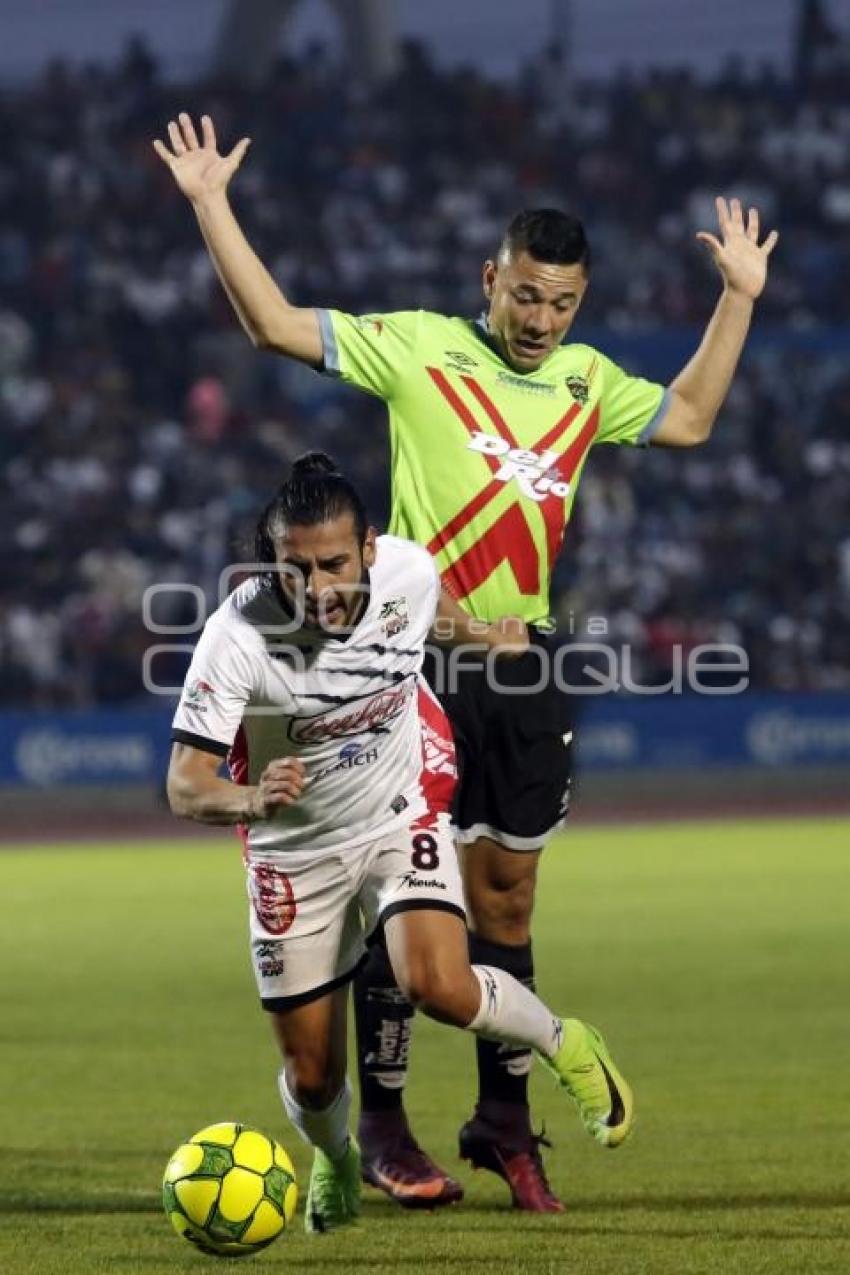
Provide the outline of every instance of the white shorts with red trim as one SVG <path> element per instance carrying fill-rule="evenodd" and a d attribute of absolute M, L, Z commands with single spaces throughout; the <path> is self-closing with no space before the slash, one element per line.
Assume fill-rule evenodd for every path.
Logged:
<path fill-rule="evenodd" d="M 451 912 L 466 920 L 462 885 L 448 812 L 423 816 L 374 841 L 336 852 L 287 851 L 263 860 L 249 858 L 246 864 L 250 911 L 250 940 L 253 967 L 263 1007 L 271 1011 L 293 1008 L 326 994 L 350 980 L 366 957 L 366 944 L 390 917 L 402 911 L 427 909 Z"/>

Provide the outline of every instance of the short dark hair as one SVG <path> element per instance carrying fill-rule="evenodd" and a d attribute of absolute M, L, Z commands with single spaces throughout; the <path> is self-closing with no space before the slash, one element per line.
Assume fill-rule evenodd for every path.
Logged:
<path fill-rule="evenodd" d="M 524 209 L 512 219 L 505 233 L 499 252 L 514 255 L 524 251 L 537 261 L 558 264 L 581 264 L 586 272 L 590 269 L 590 248 L 582 222 L 576 217 L 555 208 Z"/>
<path fill-rule="evenodd" d="M 260 516 L 255 533 L 255 556 L 258 563 L 275 563 L 274 540 L 290 525 L 308 526 L 335 519 L 346 513 L 351 514 L 359 544 L 364 545 L 368 528 L 368 520 L 364 505 L 352 484 L 339 470 L 335 462 L 323 452 L 309 452 L 293 461 L 289 475 Z"/>

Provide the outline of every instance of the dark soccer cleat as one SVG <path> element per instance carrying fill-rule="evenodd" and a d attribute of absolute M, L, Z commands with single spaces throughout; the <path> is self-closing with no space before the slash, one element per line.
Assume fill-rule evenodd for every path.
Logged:
<path fill-rule="evenodd" d="M 461 1129 L 459 1137 L 459 1150 L 461 1158 L 469 1162 L 474 1169 L 486 1169 L 500 1176 L 509 1186 L 514 1207 L 525 1211 L 539 1213 L 562 1213 L 566 1207 L 551 1189 L 544 1170 L 540 1148 L 552 1146 L 542 1130 L 539 1135 L 530 1134 L 521 1139 L 504 1140 L 505 1135 L 476 1113 Z"/>
<path fill-rule="evenodd" d="M 364 1146 L 362 1152 L 362 1176 L 364 1182 L 383 1191 L 393 1200 L 403 1207 L 413 1209 L 433 1209 L 458 1202 L 463 1198 L 463 1189 L 460 1183 L 448 1176 L 420 1147 L 411 1133 L 407 1129 L 401 1135 L 382 1145 Z"/>

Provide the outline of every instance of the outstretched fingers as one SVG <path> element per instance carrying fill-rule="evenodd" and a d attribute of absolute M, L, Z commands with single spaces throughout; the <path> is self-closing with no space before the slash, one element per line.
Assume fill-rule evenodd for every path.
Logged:
<path fill-rule="evenodd" d="M 186 153 L 187 148 L 184 142 L 183 136 L 177 121 L 169 120 L 167 128 L 169 139 L 171 143 L 173 154 L 176 156 L 180 156 Z"/>
<path fill-rule="evenodd" d="M 761 250 L 765 256 L 769 256 L 775 247 L 779 239 L 779 234 L 777 230 L 771 231 L 761 248 Z"/>
<path fill-rule="evenodd" d="M 179 116 L 179 123 L 187 150 L 195 150 L 199 149 L 199 145 L 196 132 L 191 118 L 189 114 L 185 112 L 181 112 Z"/>
<path fill-rule="evenodd" d="M 725 198 L 718 196 L 715 200 L 719 226 L 722 235 L 726 235 L 731 222 L 731 214 Z"/>
<path fill-rule="evenodd" d="M 201 127 L 203 142 L 203 146 L 213 150 L 217 150 L 217 140 L 214 125 L 210 116 L 205 114 L 201 118 Z"/>
<path fill-rule="evenodd" d="M 165 146 L 163 142 L 158 139 L 154 139 L 152 143 L 153 149 L 163 162 L 170 167 L 175 157 L 169 149 Z"/>
<path fill-rule="evenodd" d="M 719 195 L 715 200 L 720 233 L 724 242 L 730 234 L 743 234 L 753 243 L 758 245 L 761 228 L 759 210 L 753 206 L 748 209 L 745 217 L 741 200 L 734 198 L 728 201 Z M 764 243 L 760 246 L 763 253 L 769 256 L 778 241 L 778 232 L 771 231 Z M 719 246 L 716 237 L 700 232 L 697 237 L 715 248 Z"/>
<path fill-rule="evenodd" d="M 708 232 L 698 232 L 695 237 L 700 241 L 705 243 L 715 254 L 720 253 L 722 249 L 722 245 L 715 235 Z"/>
<path fill-rule="evenodd" d="M 234 171 L 239 167 L 251 143 L 251 138 L 242 138 L 233 148 L 227 157 L 228 162 Z"/>

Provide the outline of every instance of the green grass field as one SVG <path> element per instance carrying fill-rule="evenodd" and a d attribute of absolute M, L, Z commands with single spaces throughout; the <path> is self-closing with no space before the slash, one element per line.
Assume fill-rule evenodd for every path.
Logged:
<path fill-rule="evenodd" d="M 297 1225 L 265 1252 L 247 1260 L 256 1271 L 329 1272 L 615 1272 L 619 1275 L 850 1271 L 848 976 L 850 961 L 850 823 L 837 819 L 576 829 L 545 855 L 536 922 L 540 990 L 553 1006 L 600 1024 L 636 1091 L 640 1122 L 633 1140 L 615 1155 L 600 1149 L 583 1134 L 573 1109 L 540 1073 L 535 1080 L 535 1108 L 556 1144 L 548 1159 L 552 1181 L 570 1204 L 563 1217 L 528 1217 L 509 1210 L 503 1185 L 490 1175 L 459 1172 L 468 1189 L 465 1203 L 447 1214 L 405 1215 L 369 1189 L 358 1231 L 313 1240 Z M 221 842 L 29 848 L 0 853 L 2 996 L 0 1067 L 0 1269 L 4 1274 L 220 1272 L 222 1259 L 202 1257 L 175 1236 L 159 1209 L 159 1180 L 172 1147 L 210 1120 L 239 1118 L 275 1134 L 290 1148 L 303 1183 L 308 1156 L 281 1116 L 274 1083 L 276 1060 L 264 1018 L 256 1005 L 245 940 L 245 907 L 237 845 L 227 836 Z M 419 1020 L 409 1105 L 422 1140 L 449 1168 L 458 1169 L 454 1139 L 473 1097 L 472 1039 Z"/>

